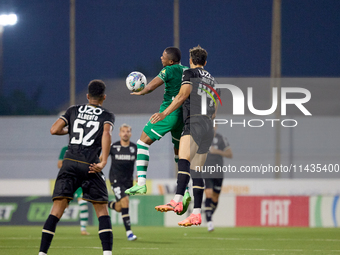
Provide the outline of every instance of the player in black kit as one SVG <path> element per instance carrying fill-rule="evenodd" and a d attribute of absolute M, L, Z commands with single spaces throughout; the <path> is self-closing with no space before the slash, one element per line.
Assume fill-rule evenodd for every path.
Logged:
<path fill-rule="evenodd" d="M 216 209 L 223 182 L 223 172 L 216 172 L 212 174 L 210 172 L 206 172 L 202 174 L 205 179 L 205 193 L 206 197 L 205 204 L 205 212 L 207 224 L 208 231 L 210 232 L 214 230 L 212 216 Z M 214 167 L 218 166 L 223 167 L 223 158 L 232 158 L 233 156 L 231 148 L 228 140 L 220 134 L 216 133 L 217 125 L 214 128 L 215 134 L 205 163 L 205 167 L 213 166 Z"/>
<path fill-rule="evenodd" d="M 62 166 L 57 177 L 54 190 L 52 197 L 53 201 L 53 205 L 50 214 L 43 227 L 40 250 L 39 255 L 46 255 L 54 235 L 57 223 L 62 216 L 70 200 L 72 200 L 74 192 L 80 187 L 83 189 L 83 199 L 92 203 L 96 212 L 99 222 L 99 237 L 102 243 L 103 255 L 112 255 L 112 244 L 113 240 L 111 223 L 107 208 L 108 198 L 108 194 L 105 182 L 105 177 L 101 170 L 106 166 L 109 154 L 111 141 L 111 134 L 114 123 L 114 115 L 101 106 L 106 97 L 105 92 L 105 84 L 100 80 L 94 80 L 89 83 L 87 97 L 89 104 L 71 106 L 52 126 L 50 130 L 52 135 L 64 135 L 69 134 L 69 143 Z M 102 153 L 101 160 L 98 159 L 101 152 Z"/>
<path fill-rule="evenodd" d="M 110 181 L 112 189 L 115 195 L 116 201 L 109 201 L 109 208 L 122 213 L 122 217 L 126 231 L 127 238 L 129 241 L 133 241 L 137 239 L 136 235 L 134 235 L 131 229 L 131 225 L 129 213 L 129 198 L 127 194 L 125 194 L 125 190 L 133 186 L 133 179 L 134 167 L 137 155 L 137 145 L 131 142 L 130 143 L 131 133 L 131 126 L 125 124 L 121 125 L 119 135 L 121 139 L 118 141 L 112 144 L 110 152 L 111 158 L 111 166 L 109 174 Z"/>
<path fill-rule="evenodd" d="M 192 171 L 192 177 L 190 173 L 190 164 L 193 169 L 197 166 L 203 166 L 214 135 L 213 124 L 213 119 L 217 109 L 215 83 L 214 79 L 209 72 L 203 69 L 206 64 L 207 52 L 199 46 L 190 49 L 190 69 L 184 71 L 182 81 L 182 85 L 178 94 L 168 108 L 161 113 L 156 113 L 151 116 L 152 123 L 159 121 L 183 104 L 183 108 L 184 128 L 180 139 L 178 169 L 176 197 L 167 204 L 154 207 L 156 210 L 164 212 L 168 211 L 181 212 L 183 209 L 182 199 L 186 188 L 190 180 L 190 175 L 193 180 L 194 207 L 193 212 L 187 219 L 178 223 L 181 226 L 201 225 L 201 210 L 204 188 L 204 181 L 200 173 Z"/>

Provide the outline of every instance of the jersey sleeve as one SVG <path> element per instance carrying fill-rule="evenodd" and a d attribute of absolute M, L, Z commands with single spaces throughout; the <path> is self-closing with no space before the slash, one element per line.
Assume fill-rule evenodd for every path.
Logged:
<path fill-rule="evenodd" d="M 115 117 L 113 113 L 108 112 L 106 119 L 104 122 L 105 125 L 106 123 L 109 124 L 113 127 L 114 127 L 115 119 Z"/>
<path fill-rule="evenodd" d="M 167 66 L 165 67 L 161 70 L 157 76 L 158 77 L 165 83 L 169 80 L 170 72 L 170 70 Z"/>
<path fill-rule="evenodd" d="M 66 125 L 67 126 L 68 126 L 70 122 L 70 118 L 72 109 L 74 106 L 69 107 L 66 111 L 65 114 L 61 115 L 60 118 L 60 119 L 64 120 L 64 121 Z"/>
<path fill-rule="evenodd" d="M 194 73 L 189 69 L 185 70 L 184 70 L 182 78 L 182 85 L 185 84 L 193 84 L 191 80 L 191 79 L 196 77 L 194 77 Z"/>

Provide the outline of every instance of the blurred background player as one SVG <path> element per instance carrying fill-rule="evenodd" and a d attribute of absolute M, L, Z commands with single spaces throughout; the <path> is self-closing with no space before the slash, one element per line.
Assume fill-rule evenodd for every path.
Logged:
<path fill-rule="evenodd" d="M 183 74 L 182 85 L 178 94 L 172 102 L 163 112 L 153 114 L 150 119 L 152 123 L 156 123 L 160 121 L 177 109 L 183 104 L 183 110 L 184 126 L 180 141 L 177 183 L 177 188 L 175 196 L 168 204 L 164 205 L 156 206 L 155 210 L 163 212 L 169 211 L 180 212 L 184 209 L 182 201 L 185 190 L 192 176 L 192 180 L 194 199 L 194 208 L 192 214 L 184 220 L 177 224 L 181 226 L 201 225 L 201 211 L 204 189 L 204 181 L 200 172 L 196 172 L 194 176 L 190 174 L 190 165 L 195 166 L 203 166 L 214 136 L 213 123 L 212 119 L 214 118 L 217 109 L 215 83 L 214 77 L 207 71 L 202 68 L 206 65 L 207 51 L 199 46 L 190 49 L 190 69 L 185 70 Z M 206 96 L 205 104 L 202 104 L 202 95 Z M 211 94 L 208 98 L 207 94 Z"/>
<path fill-rule="evenodd" d="M 74 198 L 76 198 L 77 199 L 80 211 L 80 225 L 81 235 L 89 235 L 89 234 L 86 229 L 86 227 L 88 224 L 88 219 L 89 215 L 87 201 L 83 200 L 82 197 L 82 187 L 78 188 L 74 194 Z M 61 150 L 59 157 L 57 166 L 59 170 L 62 166 L 62 163 L 68 146 L 64 146 Z"/>
<path fill-rule="evenodd" d="M 56 226 L 63 214 L 69 203 L 73 198 L 74 192 L 81 186 L 83 190 L 83 199 L 92 203 L 99 221 L 99 236 L 102 245 L 103 255 L 112 255 L 112 247 L 113 239 L 111 221 L 108 212 L 108 194 L 105 181 L 105 177 L 102 170 L 106 165 L 110 150 L 111 140 L 111 134 L 115 119 L 113 114 L 101 107 L 106 97 L 105 92 L 106 84 L 100 80 L 92 80 L 88 86 L 88 95 L 87 93 L 88 104 L 76 105 L 69 107 L 66 112 L 55 121 L 50 130 L 51 135 L 69 135 L 69 142 L 68 149 L 57 177 L 52 197 L 53 205 L 50 213 L 43 227 L 39 255 L 46 255 L 55 234 Z M 100 161 L 98 154 L 102 152 Z"/>
<path fill-rule="evenodd" d="M 212 218 L 213 213 L 216 209 L 223 181 L 223 172 L 216 172 L 212 174 L 206 172 L 202 175 L 205 177 L 205 194 L 206 198 L 205 203 L 205 210 L 208 232 L 213 231 L 214 229 Z M 216 133 L 217 125 L 214 128 L 214 137 L 208 153 L 206 161 L 204 166 L 214 166 L 218 165 L 223 167 L 223 158 L 232 158 L 233 155 L 228 140 L 220 134 Z"/>
<path fill-rule="evenodd" d="M 183 126 L 183 122 L 182 107 L 180 106 L 161 121 L 154 123 L 148 122 L 145 126 L 139 140 L 137 142 L 137 159 L 136 163 L 137 169 L 138 181 L 136 185 L 126 190 L 126 193 L 130 195 L 139 194 L 144 194 L 147 192 L 146 183 L 146 174 L 149 161 L 149 146 L 155 141 L 160 140 L 163 136 L 171 131 L 172 141 L 174 145 L 175 161 L 178 162 L 178 156 L 179 142 Z M 183 72 L 187 67 L 180 64 L 181 58 L 181 51 L 175 47 L 167 47 L 164 51 L 161 57 L 161 61 L 164 68 L 160 72 L 142 91 L 130 93 L 133 95 L 144 95 L 150 93 L 163 84 L 165 85 L 163 101 L 158 112 L 162 112 L 169 106 L 180 90 Z M 191 200 L 190 195 L 187 188 L 183 201 L 184 207 L 183 213 L 185 212 Z"/>
<path fill-rule="evenodd" d="M 120 133 L 119 131 L 120 140 L 112 144 L 110 151 L 111 159 L 111 166 L 109 174 L 110 183 L 116 199 L 116 201 L 109 201 L 109 208 L 121 213 L 124 224 L 126 231 L 126 236 L 129 241 L 133 241 L 137 239 L 137 236 L 133 234 L 131 229 L 131 225 L 129 213 L 129 198 L 127 194 L 125 194 L 125 190 L 133 185 L 133 179 L 134 167 L 136 159 L 137 153 L 137 145 L 129 141 L 132 134 L 131 132 L 132 130 L 130 126 L 126 124 L 122 124 L 120 127 Z"/>

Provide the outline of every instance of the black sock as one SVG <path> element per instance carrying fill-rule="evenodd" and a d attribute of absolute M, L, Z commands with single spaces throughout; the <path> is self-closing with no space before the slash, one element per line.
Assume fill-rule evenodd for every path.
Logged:
<path fill-rule="evenodd" d="M 115 201 L 111 201 L 108 203 L 108 207 L 111 209 L 115 210 L 115 204 L 116 202 Z"/>
<path fill-rule="evenodd" d="M 48 253 L 47 252 L 50 246 L 55 233 L 56 226 L 59 220 L 60 219 L 55 216 L 50 214 L 45 222 L 44 226 L 43 226 L 41 242 L 40 248 L 40 252 Z"/>
<path fill-rule="evenodd" d="M 215 211 L 217 207 L 218 203 L 219 202 L 215 202 L 211 201 L 212 213 L 212 215 Z"/>
<path fill-rule="evenodd" d="M 112 232 L 112 228 L 110 218 L 110 216 L 106 215 L 98 218 L 99 222 L 99 235 L 102 245 L 103 251 L 112 251 L 113 237 Z"/>
<path fill-rule="evenodd" d="M 121 213 L 122 213 L 122 217 L 126 231 L 127 231 L 131 230 L 131 225 L 129 213 L 129 208 L 122 208 Z"/>
<path fill-rule="evenodd" d="M 183 196 L 185 192 L 187 186 L 190 180 L 190 162 L 187 160 L 183 159 L 179 159 L 178 164 L 178 170 L 177 183 L 177 187 L 176 194 L 178 194 Z"/>
<path fill-rule="evenodd" d="M 208 222 L 212 220 L 212 209 L 211 205 L 212 199 L 210 198 L 206 198 L 205 203 L 205 207 L 206 221 Z"/>
<path fill-rule="evenodd" d="M 204 189 L 204 182 L 203 178 L 193 178 L 193 187 L 194 203 L 194 208 L 201 208 L 202 204 Z"/>

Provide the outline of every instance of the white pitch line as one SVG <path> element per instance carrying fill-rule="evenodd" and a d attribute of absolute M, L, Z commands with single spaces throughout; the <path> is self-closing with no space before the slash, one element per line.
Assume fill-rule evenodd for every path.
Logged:
<path fill-rule="evenodd" d="M 139 248 L 127 247 L 123 247 L 120 249 L 129 249 L 144 250 L 157 250 L 160 248 Z"/>
<path fill-rule="evenodd" d="M 190 239 L 205 239 L 227 241 L 245 241 L 243 240 L 250 241 L 310 241 L 315 242 L 313 241 L 328 242 L 340 242 L 340 239 L 299 239 L 281 238 L 274 239 L 268 238 L 231 238 L 213 237 L 185 237 L 183 238 Z"/>
<path fill-rule="evenodd" d="M 41 237 L 0 237 L 0 240 L 30 240 L 37 239 L 41 239 Z"/>
<path fill-rule="evenodd" d="M 211 248 L 200 248 L 200 250 L 214 251 L 230 251 L 228 252 L 235 251 L 245 251 L 272 252 L 326 252 L 330 253 L 331 252 L 335 252 L 339 253 L 340 251 L 340 250 L 317 250 L 299 249 L 279 249 L 255 248 L 232 248 L 213 248 L 209 247 Z M 177 249 L 175 248 L 164 248 L 162 249 L 168 250 Z"/>

